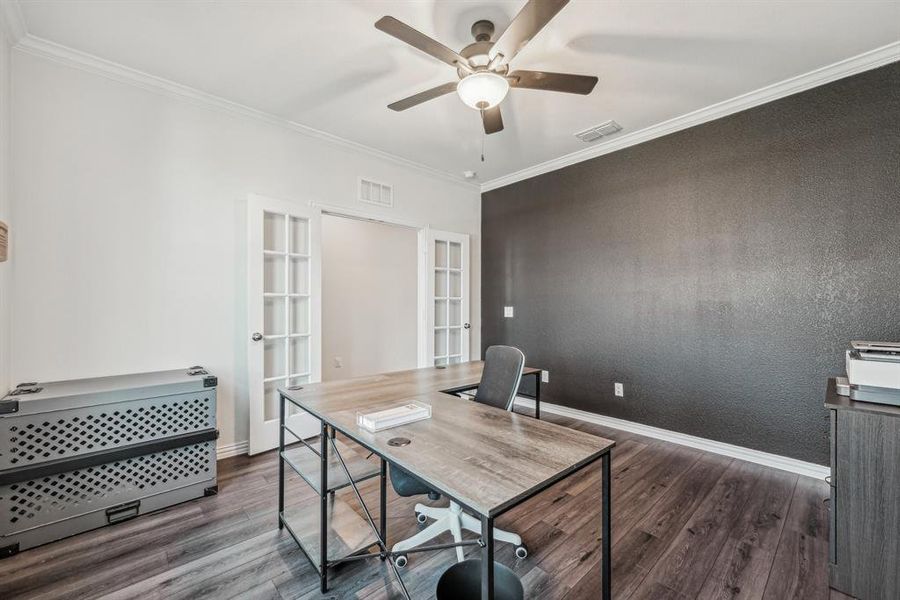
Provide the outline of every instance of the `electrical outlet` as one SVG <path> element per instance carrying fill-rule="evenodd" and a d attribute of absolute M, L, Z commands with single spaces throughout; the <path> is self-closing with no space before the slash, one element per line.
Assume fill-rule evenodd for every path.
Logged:
<path fill-rule="evenodd" d="M 343 366 L 343 361 L 342 357 L 338 356 L 334 356 L 334 368 L 342 368 Z"/>
<path fill-rule="evenodd" d="M 620 397 L 624 397 L 624 387 L 622 383 L 614 383 L 614 392 L 615 396 Z"/>
<path fill-rule="evenodd" d="M 513 318 L 514 316 L 514 307 L 510 306 L 505 306 L 504 309 L 504 317 L 507 318 Z"/>
<path fill-rule="evenodd" d="M 549 371 L 545 370 L 541 370 L 541 379 L 542 383 L 549 383 Z"/>

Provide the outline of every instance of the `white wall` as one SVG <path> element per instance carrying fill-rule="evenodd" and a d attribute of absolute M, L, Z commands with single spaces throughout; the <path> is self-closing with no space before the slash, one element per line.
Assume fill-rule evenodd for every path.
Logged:
<path fill-rule="evenodd" d="M 20 381 L 94 376 L 204 364 L 220 377 L 219 408 L 220 447 L 247 439 L 247 420 L 245 263 L 246 199 L 249 192 L 300 202 L 312 201 L 361 208 L 356 199 L 357 176 L 363 175 L 395 185 L 395 208 L 385 212 L 391 216 L 473 235 L 472 305 L 480 306 L 479 242 L 481 197 L 476 189 L 432 176 L 421 171 L 255 119 L 240 116 L 178 97 L 121 82 L 15 50 L 13 54 L 13 150 L 12 207 L 16 229 L 14 244 L 15 270 L 12 377 Z M 476 309 L 473 319 L 473 350 L 477 356 L 479 321 Z"/>
<path fill-rule="evenodd" d="M 10 57 L 11 53 L 9 39 L 0 27 L 0 219 L 11 226 L 9 193 L 10 107 L 10 79 L 11 70 Z M 0 264 L 0 396 L 5 395 L 11 384 L 10 367 L 10 349 L 12 264 L 9 260 Z"/>
<path fill-rule="evenodd" d="M 322 220 L 322 379 L 327 381 L 384 372 L 415 368 L 417 364 L 418 236 L 415 229 L 325 215 Z M 335 364 L 335 357 L 340 357 L 343 364 L 339 369 Z"/>

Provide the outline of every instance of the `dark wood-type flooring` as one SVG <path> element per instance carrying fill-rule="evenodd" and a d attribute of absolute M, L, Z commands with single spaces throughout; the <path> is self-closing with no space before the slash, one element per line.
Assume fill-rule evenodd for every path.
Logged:
<path fill-rule="evenodd" d="M 613 454 L 613 586 L 614 599 L 758 598 L 767 600 L 847 598 L 827 588 L 827 509 L 823 502 L 829 488 L 824 482 L 612 429 L 550 415 L 545 418 L 617 441 Z M 277 456 L 272 452 L 252 458 L 244 456 L 219 461 L 220 495 L 193 501 L 150 515 L 43 546 L 0 561 L 0 598 L 88 598 L 293 599 L 320 598 L 317 574 L 287 532 L 276 529 Z M 600 524 L 600 468 L 570 477 L 497 520 L 497 526 L 520 532 L 531 554 L 517 561 L 510 546 L 497 543 L 497 558 L 522 577 L 527 597 L 570 600 L 599 598 Z M 377 559 L 346 564 L 333 571 L 330 598 L 401 598 L 387 566 Z M 414 598 L 433 598 L 438 575 L 456 560 L 454 550 L 412 556 L 404 578 Z M 388 531 L 391 544 L 418 531 L 412 506 L 423 498 L 399 498 L 389 490 Z M 294 475 L 288 485 L 289 503 L 306 504 L 318 511 L 317 496 Z M 364 496 L 374 515 L 378 515 L 378 478 L 363 483 Z M 337 492 L 352 501 L 352 489 Z"/>

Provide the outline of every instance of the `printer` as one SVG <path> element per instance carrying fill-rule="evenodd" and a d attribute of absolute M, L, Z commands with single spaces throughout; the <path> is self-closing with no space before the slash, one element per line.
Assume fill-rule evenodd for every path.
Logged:
<path fill-rule="evenodd" d="M 853 400 L 895 405 L 900 406 L 900 342 L 883 342 L 851 341 L 851 349 L 846 352 L 846 370 L 849 387 L 849 396 Z"/>

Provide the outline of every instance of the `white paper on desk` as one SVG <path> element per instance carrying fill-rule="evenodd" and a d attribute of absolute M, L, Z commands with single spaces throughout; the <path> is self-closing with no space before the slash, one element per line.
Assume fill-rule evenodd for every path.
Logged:
<path fill-rule="evenodd" d="M 359 424 L 363 427 L 373 432 L 429 418 L 430 412 L 427 407 L 416 404 L 407 404 L 405 405 L 370 413 L 360 415 Z"/>

